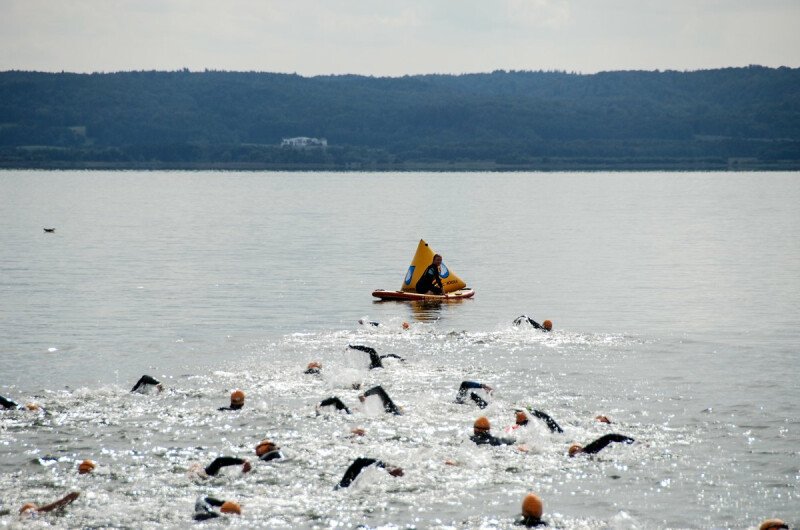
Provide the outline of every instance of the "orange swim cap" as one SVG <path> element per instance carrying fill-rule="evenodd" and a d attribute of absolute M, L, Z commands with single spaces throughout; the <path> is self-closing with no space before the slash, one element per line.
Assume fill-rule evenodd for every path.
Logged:
<path fill-rule="evenodd" d="M 609 418 L 607 416 L 603 415 L 599 415 L 594 418 L 599 422 L 605 423 L 607 424 L 611 424 L 611 422 Z"/>
<path fill-rule="evenodd" d="M 40 406 L 35 403 L 26 403 L 25 408 L 29 411 L 31 411 L 36 412 L 40 410 Z"/>
<path fill-rule="evenodd" d="M 38 507 L 36 504 L 32 503 L 26 503 L 20 508 L 19 513 L 22 514 L 27 513 L 25 512 L 37 511 Z"/>
<path fill-rule="evenodd" d="M 240 390 L 236 390 L 231 393 L 231 405 L 243 405 L 245 400 L 245 393 Z"/>
<path fill-rule="evenodd" d="M 96 468 L 96 464 L 92 460 L 86 459 L 79 464 L 78 469 L 79 474 L 87 474 L 92 472 Z"/>
<path fill-rule="evenodd" d="M 407 330 L 408 328 L 409 330 L 410 326 L 408 322 L 403 322 L 402 324 L 402 328 Z"/>
<path fill-rule="evenodd" d="M 230 513 L 241 514 L 241 508 L 239 504 L 233 501 L 225 501 L 222 505 L 220 509 L 220 513 Z"/>
<path fill-rule="evenodd" d="M 525 423 L 528 419 L 527 415 L 524 411 L 520 410 L 519 410 L 517 411 L 516 412 L 516 420 L 515 420 L 517 424 L 521 424 Z"/>
<path fill-rule="evenodd" d="M 553 326 L 552 322 L 549 320 L 545 320 L 542 325 L 544 326 L 542 327 L 548 331 L 552 330 L 552 326 Z"/>
<path fill-rule="evenodd" d="M 783 528 L 788 529 L 788 526 L 783 520 L 775 518 L 776 519 L 768 519 L 762 522 L 760 526 L 759 525 L 759 530 L 771 530 L 775 529 L 775 530 Z"/>
<path fill-rule="evenodd" d="M 540 519 L 543 513 L 543 504 L 540 498 L 535 493 L 528 493 L 524 499 L 522 505 L 522 515 L 531 518 Z"/>
<path fill-rule="evenodd" d="M 320 369 L 322 368 L 321 363 L 320 363 L 316 361 L 312 361 L 307 365 L 307 369 L 309 370 L 314 369 Z"/>
<path fill-rule="evenodd" d="M 484 416 L 480 416 L 474 423 L 474 429 L 489 431 L 490 429 L 490 422 L 488 418 Z"/>
<path fill-rule="evenodd" d="M 583 448 L 580 444 L 574 444 L 569 447 L 568 453 L 569 451 L 569 456 L 571 457 L 575 456 L 575 454 L 579 453 Z"/>
<path fill-rule="evenodd" d="M 260 457 L 265 454 L 277 448 L 276 444 L 267 439 L 260 441 L 255 450 L 257 456 Z"/>

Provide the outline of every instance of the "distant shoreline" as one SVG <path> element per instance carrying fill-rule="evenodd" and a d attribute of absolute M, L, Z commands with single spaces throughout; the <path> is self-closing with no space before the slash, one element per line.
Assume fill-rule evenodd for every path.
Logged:
<path fill-rule="evenodd" d="M 725 172 L 748 171 L 800 171 L 800 161 L 794 160 L 781 161 L 733 160 L 696 160 L 655 161 L 641 160 L 609 161 L 602 163 L 564 159 L 535 164 L 502 164 L 491 162 L 434 162 L 319 164 L 309 163 L 292 164 L 287 163 L 233 162 L 160 162 L 156 161 L 140 162 L 74 161 L 0 161 L 0 170 L 29 170 L 33 169 L 50 170 L 184 170 L 188 171 L 205 170 L 234 171 L 339 172 L 418 172 L 422 171 L 439 172 L 548 172 L 571 171 L 708 171 Z"/>

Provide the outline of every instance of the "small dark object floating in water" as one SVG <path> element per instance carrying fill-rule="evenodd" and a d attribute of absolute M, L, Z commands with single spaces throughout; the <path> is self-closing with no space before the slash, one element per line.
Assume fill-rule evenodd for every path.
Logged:
<path fill-rule="evenodd" d="M 44 232 L 50 233 L 54 233 L 56 229 L 54 228 L 43 228 Z"/>

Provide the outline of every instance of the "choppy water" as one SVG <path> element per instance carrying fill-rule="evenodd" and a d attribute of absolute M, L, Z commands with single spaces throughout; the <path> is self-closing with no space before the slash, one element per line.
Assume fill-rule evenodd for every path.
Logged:
<path fill-rule="evenodd" d="M 800 292 L 800 183 L 799 174 L 345 174 L 0 172 L 0 395 L 43 404 L 50 413 L 3 412 L 0 421 L 0 526 L 174 527 L 190 526 L 194 499 L 203 493 L 240 501 L 244 514 L 203 526 L 264 527 L 407 527 L 502 528 L 511 526 L 527 490 L 544 498 L 546 519 L 558 528 L 748 528 L 773 515 L 800 523 L 800 400 L 797 396 Z M 424 237 L 478 293 L 474 299 L 439 307 L 373 302 L 368 293 L 375 288 L 398 288 L 419 237 Z M 566 430 L 561 436 L 534 425 L 518 435 L 531 451 L 473 446 L 467 439 L 479 409 L 451 402 L 462 379 L 477 379 L 497 389 L 486 413 L 498 432 L 514 422 L 513 407 L 526 404 L 549 412 Z M 278 441 L 290 458 L 281 464 L 256 463 L 252 473 L 201 480 L 187 472 L 194 463 L 207 464 L 217 455 L 252 457 L 255 444 L 265 436 Z M 357 456 L 373 456 L 405 468 L 404 478 L 369 472 L 348 490 L 332 491 L 345 469 Z M 637 438 L 634 446 L 609 448 L 593 459 L 565 457 L 570 442 L 587 442 L 610 430 Z M 382 384 L 406 413 L 396 418 L 359 405 L 352 383 Z M 48 502 L 75 488 L 83 496 L 64 513 L 21 523 L 15 513 L 25 501 Z M 368 371 L 366 355 L 345 349 L 355 341 L 408 359 Z M 352 416 L 315 415 L 314 404 L 334 393 L 356 409 Z M 163 379 L 169 390 L 154 397 L 127 393 L 142 372 Z M 552 335 L 509 325 L 521 312 L 556 322 Z M 246 408 L 238 413 L 217 412 L 236 386 L 248 392 Z M 84 457 L 99 462 L 94 475 L 78 476 L 74 469 Z M 324 363 L 323 377 L 301 374 L 311 359 Z M 357 319 L 366 316 L 384 323 L 378 328 L 358 326 Z M 611 427 L 591 421 L 600 412 L 616 421 Z M 366 437 L 350 436 L 353 427 L 365 428 Z"/>

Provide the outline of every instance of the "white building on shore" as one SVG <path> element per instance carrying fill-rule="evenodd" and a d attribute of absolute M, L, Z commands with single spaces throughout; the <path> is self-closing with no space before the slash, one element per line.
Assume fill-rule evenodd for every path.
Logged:
<path fill-rule="evenodd" d="M 297 137 L 292 138 L 282 138 L 281 147 L 302 148 L 322 147 L 323 148 L 327 147 L 327 140 L 323 138 Z"/>

